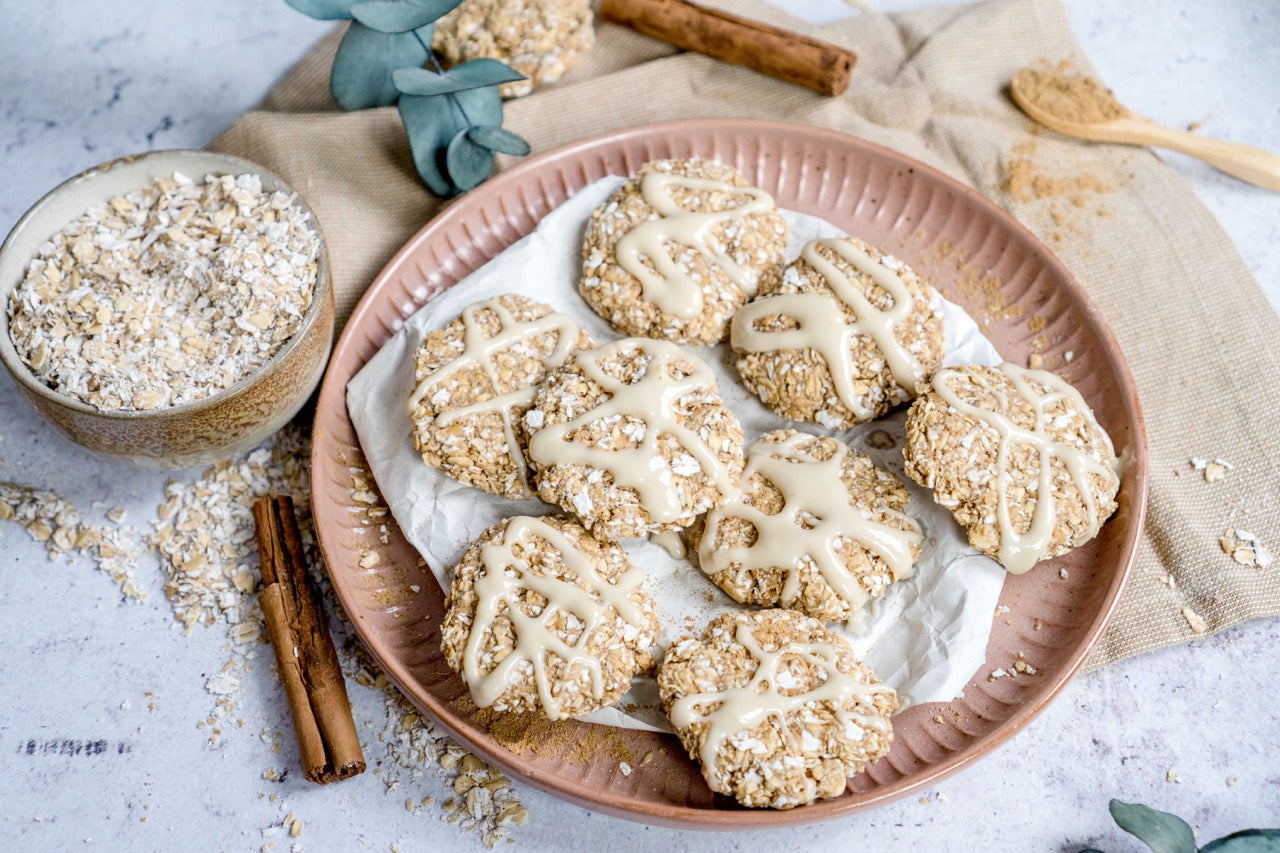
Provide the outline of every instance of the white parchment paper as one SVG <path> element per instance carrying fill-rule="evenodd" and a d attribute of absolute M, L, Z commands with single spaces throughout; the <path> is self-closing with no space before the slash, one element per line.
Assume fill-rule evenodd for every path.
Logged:
<path fill-rule="evenodd" d="M 532 232 L 416 312 L 347 385 L 347 407 L 374 477 L 403 534 L 423 556 L 442 587 L 447 590 L 454 566 L 470 543 L 488 526 L 513 515 L 543 515 L 556 510 L 538 499 L 520 501 L 493 496 L 460 483 L 424 464 L 413 446 L 406 402 L 414 386 L 414 352 L 427 331 L 443 326 L 473 302 L 506 293 L 519 293 L 573 316 L 599 343 L 620 337 L 584 303 L 576 290 L 582 232 L 591 210 L 625 181 L 611 176 L 589 185 L 548 215 Z M 994 561 L 971 550 L 951 516 L 902 473 L 905 412 L 840 433 L 786 421 L 767 409 L 740 384 L 727 343 L 711 348 L 689 349 L 715 369 L 724 400 L 743 422 L 748 443 L 767 431 L 787 427 L 836 436 L 902 477 L 912 495 L 908 511 L 922 523 L 924 548 L 912 578 L 894 583 L 868 614 L 860 634 L 837 624 L 875 673 L 898 691 L 903 705 L 954 699 L 983 660 L 1005 572 Z M 645 540 L 627 540 L 622 543 L 632 560 L 647 571 L 646 589 L 653 595 L 664 630 L 662 645 L 688 632 L 698 633 L 713 615 L 737 607 L 694 565 Z M 945 364 L 999 364 L 1000 357 L 970 317 L 957 305 L 941 300 L 945 321 Z M 670 729 L 658 705 L 656 683 L 650 678 L 640 678 L 619 704 L 627 713 L 611 707 L 587 719 L 627 727 Z M 783 210 L 792 232 L 787 259 L 795 258 L 806 241 L 844 233 L 820 218 Z"/>

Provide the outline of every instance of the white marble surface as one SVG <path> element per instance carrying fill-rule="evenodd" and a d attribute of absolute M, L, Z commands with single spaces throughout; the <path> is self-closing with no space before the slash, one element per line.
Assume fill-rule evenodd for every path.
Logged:
<path fill-rule="evenodd" d="M 285 707 L 269 666 L 260 666 L 240 697 L 248 728 L 230 731 L 215 751 L 196 725 L 212 704 L 203 682 L 227 658 L 220 629 L 182 636 L 173 623 L 153 561 L 137 567 L 149 603 L 121 603 L 111 582 L 82 561 L 50 561 L 20 527 L 0 523 L 0 679 L 6 694 L 0 716 L 0 833 L 8 849 L 258 849 L 385 849 L 480 849 L 479 838 L 440 820 L 438 806 L 412 816 L 403 807 L 405 796 L 450 795 L 430 766 L 410 787 L 389 795 L 375 773 L 319 789 L 292 775 L 280 784 L 262 780 L 263 769 L 297 764 Z M 1112 850 L 1139 849 L 1106 815 L 1110 796 L 1145 802 L 1187 816 L 1202 842 L 1242 827 L 1280 824 L 1280 655 L 1280 620 L 1270 618 L 1076 678 L 1044 713 L 995 753 L 925 793 L 872 812 L 812 827 L 744 834 L 700 834 L 648 827 L 590 813 L 522 786 L 530 820 L 513 835 L 523 849 L 678 849 L 879 848 L 1073 850 L 1091 844 Z M 276 0 L 5 3 L 6 23 L 0 33 L 0 234 L 49 187 L 80 169 L 119 155 L 155 147 L 200 147 L 255 101 L 326 29 Z M 1104 78 L 1131 107 L 1175 126 L 1201 121 L 1202 132 L 1280 151 L 1280 7 L 1271 2 L 1174 3 L 1079 0 L 1068 7 L 1080 39 Z M 0 478 L 58 490 L 89 515 L 118 504 L 129 509 L 129 523 L 145 527 L 161 498 L 165 476 L 97 460 L 64 440 L 37 418 L 7 377 L 0 381 Z M 1274 304 L 1280 305 L 1280 196 L 1249 187 L 1183 157 L 1167 157 L 1222 222 Z M 385 720 L 378 693 L 352 686 L 356 717 L 368 743 Z M 300 837 L 262 833 L 290 811 L 305 824 Z M 285 731 L 280 755 L 256 735 L 264 726 Z M 871 1 L 879 10 L 915 4 Z"/>

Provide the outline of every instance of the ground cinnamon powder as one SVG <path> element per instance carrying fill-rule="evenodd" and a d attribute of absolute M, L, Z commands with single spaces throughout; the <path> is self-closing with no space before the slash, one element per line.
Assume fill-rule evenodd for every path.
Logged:
<path fill-rule="evenodd" d="M 1109 192 L 1114 188 L 1103 179 L 1087 172 L 1064 176 L 1049 174 L 1036 164 L 1037 143 L 1034 138 L 1012 147 L 1003 162 L 1002 186 L 1016 202 L 1026 202 L 1047 198 L 1065 198 L 1073 207 L 1085 207 L 1093 194 Z"/>
<path fill-rule="evenodd" d="M 1111 120 L 1127 116 L 1129 111 L 1116 100 L 1112 92 L 1093 77 L 1069 73 L 1070 65 L 1066 60 L 1051 66 L 1023 69 L 1014 77 L 1014 86 L 1031 102 L 1042 109 L 1064 120 L 1087 123 Z"/>

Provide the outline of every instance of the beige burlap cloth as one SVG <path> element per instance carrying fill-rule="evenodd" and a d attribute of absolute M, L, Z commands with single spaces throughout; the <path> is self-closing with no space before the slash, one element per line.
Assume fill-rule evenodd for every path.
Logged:
<path fill-rule="evenodd" d="M 1060 4 L 1043 0 L 997 0 L 986 3 L 892 15 L 867 14 L 813 33 L 859 52 L 850 90 L 840 98 L 827 98 L 695 54 L 676 54 L 668 47 L 611 25 L 601 26 L 592 56 L 554 88 L 506 105 L 506 125 L 529 140 L 536 152 L 610 129 L 667 119 L 723 116 L 783 119 L 852 133 L 930 163 L 998 201 L 1046 241 L 1083 283 L 1117 335 L 1127 355 L 1143 401 L 1150 440 L 1150 504 L 1138 565 L 1114 619 L 1088 664 L 1093 667 L 1193 637 L 1197 613 L 1213 632 L 1247 619 L 1280 613 L 1280 564 L 1262 569 L 1233 561 L 1218 544 L 1227 529 L 1246 529 L 1280 552 L 1280 324 L 1226 234 L 1178 175 L 1147 150 L 1075 142 L 1050 133 L 1037 134 L 1004 94 L 1017 69 L 1047 59 L 1066 59 L 1088 69 Z M 327 92 L 328 71 L 337 40 L 333 35 L 314 49 L 257 110 L 244 116 L 211 146 L 263 163 L 296 187 L 313 207 L 328 238 L 340 318 L 345 318 L 381 267 L 442 205 L 418 182 L 394 107 L 348 114 L 337 111 Z M 805 25 L 762 3 L 734 2 L 734 11 L 801 31 Z M 1188 465 L 1191 457 L 1223 457 L 1235 467 L 1211 484 Z"/>

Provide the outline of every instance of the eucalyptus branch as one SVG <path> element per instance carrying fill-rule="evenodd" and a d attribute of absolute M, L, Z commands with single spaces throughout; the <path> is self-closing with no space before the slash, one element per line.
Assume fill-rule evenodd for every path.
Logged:
<path fill-rule="evenodd" d="M 492 172 L 495 152 L 522 156 L 530 151 L 527 141 L 502 127 L 503 111 L 498 85 L 525 78 L 497 60 L 476 59 L 445 70 L 430 47 L 436 21 L 459 4 L 459 0 L 285 0 L 290 6 L 312 17 L 329 20 L 352 20 L 336 52 L 330 80 L 331 91 L 342 109 L 353 110 L 395 104 L 406 129 L 416 169 L 430 190 L 446 198 L 480 185 Z"/>

